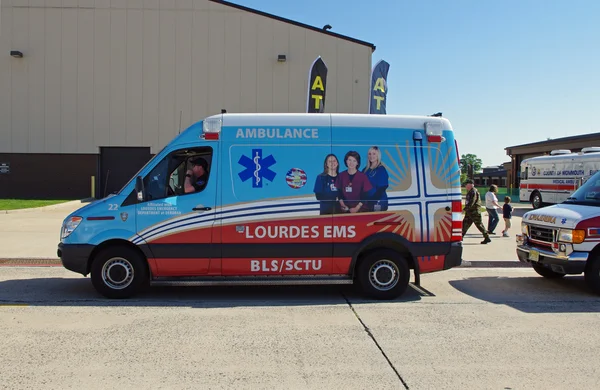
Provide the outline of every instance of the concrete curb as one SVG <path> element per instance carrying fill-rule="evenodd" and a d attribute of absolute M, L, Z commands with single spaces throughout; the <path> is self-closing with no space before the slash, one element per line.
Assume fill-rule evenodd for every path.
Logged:
<path fill-rule="evenodd" d="M 75 200 L 61 203 L 57 204 L 39 207 L 21 209 L 5 210 L 0 210 L 0 214 L 26 213 L 50 211 L 59 209 L 64 208 L 68 208 L 77 204 L 79 204 L 82 206 L 90 202 L 84 198 L 83 200 Z"/>
<path fill-rule="evenodd" d="M 464 260 L 459 268 L 530 268 L 530 265 L 519 261 L 513 261 L 509 260 L 505 261 L 470 261 Z"/>

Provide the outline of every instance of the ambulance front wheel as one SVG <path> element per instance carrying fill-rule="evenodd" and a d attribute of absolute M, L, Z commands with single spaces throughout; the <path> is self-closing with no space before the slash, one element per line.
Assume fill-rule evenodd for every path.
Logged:
<path fill-rule="evenodd" d="M 543 204 L 542 198 L 540 193 L 536 191 L 532 194 L 531 201 L 532 207 L 535 209 L 541 208 Z"/>
<path fill-rule="evenodd" d="M 357 281 L 364 294 L 375 299 L 393 299 L 402 295 L 406 290 L 408 286 L 410 275 L 410 270 L 407 262 L 405 258 L 397 252 L 387 249 L 381 249 L 370 253 L 362 258 L 357 268 Z"/>
<path fill-rule="evenodd" d="M 94 287 L 100 294 L 108 298 L 119 299 L 128 298 L 139 292 L 148 280 L 148 273 L 144 258 L 137 251 L 128 247 L 120 246 L 118 247 L 109 247 L 99 252 L 93 261 L 91 269 L 91 280 Z"/>
<path fill-rule="evenodd" d="M 600 256 L 595 256 L 588 259 L 584 273 L 584 279 L 589 289 L 595 293 L 600 294 Z"/>

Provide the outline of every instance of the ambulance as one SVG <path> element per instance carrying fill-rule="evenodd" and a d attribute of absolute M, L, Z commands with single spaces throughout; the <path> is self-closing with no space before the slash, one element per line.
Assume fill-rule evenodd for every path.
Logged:
<path fill-rule="evenodd" d="M 415 285 L 420 285 L 420 274 L 449 269 L 460 265 L 462 256 L 462 225 L 459 156 L 451 122 L 439 115 L 423 116 L 337 114 L 244 114 L 223 113 L 206 118 L 183 131 L 149 161 L 120 191 L 83 207 L 68 216 L 62 226 L 58 254 L 65 269 L 90 277 L 97 293 L 109 298 L 128 298 L 151 286 L 281 285 L 356 284 L 366 296 L 378 299 L 392 299 L 404 294 L 413 272 Z"/>
<path fill-rule="evenodd" d="M 600 168 L 600 147 L 585 147 L 581 152 L 573 153 L 567 149 L 552 150 L 548 156 L 539 156 L 523 160 L 520 166 L 520 174 L 519 197 L 521 202 L 531 202 L 533 208 L 536 209 L 549 204 L 558 204 L 565 200 L 583 183 Z"/>
<path fill-rule="evenodd" d="M 520 261 L 531 265 L 536 272 L 546 278 L 552 279 L 561 278 L 568 274 L 584 274 L 584 279 L 589 288 L 596 293 L 600 294 L 600 172 L 596 172 L 562 203 L 535 210 L 528 211 L 522 216 L 521 233 L 516 236 L 517 246 L 517 255 Z"/>

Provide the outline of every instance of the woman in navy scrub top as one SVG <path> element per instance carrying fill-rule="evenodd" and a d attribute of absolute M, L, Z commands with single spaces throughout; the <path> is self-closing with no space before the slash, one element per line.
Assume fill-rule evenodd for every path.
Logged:
<path fill-rule="evenodd" d="M 386 169 L 381 162 L 381 150 L 376 146 L 374 146 L 369 149 L 368 154 L 367 166 L 365 167 L 364 172 L 369 180 L 369 181 L 374 189 L 374 192 L 371 197 L 371 201 L 369 201 L 369 211 L 386 211 L 388 208 L 388 198 L 385 190 L 389 187 L 388 179 L 389 177 Z"/>
<path fill-rule="evenodd" d="M 337 158 L 334 154 L 329 154 L 324 161 L 324 171 L 318 175 L 315 182 L 314 191 L 316 197 L 320 202 L 320 215 L 339 213 L 340 211 L 340 204 L 337 202 L 339 193 L 336 183 L 339 170 L 339 162 Z"/>

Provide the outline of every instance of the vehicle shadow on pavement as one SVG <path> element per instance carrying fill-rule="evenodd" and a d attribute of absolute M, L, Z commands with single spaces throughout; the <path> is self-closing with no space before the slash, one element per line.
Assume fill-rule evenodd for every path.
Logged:
<path fill-rule="evenodd" d="M 526 277 L 475 277 L 449 281 L 450 285 L 459 291 L 474 298 L 496 304 L 505 305 L 526 313 L 600 313 L 600 302 L 599 297 L 588 290 L 582 276 L 567 276 L 561 279 L 555 280 L 546 279 L 540 276 L 528 276 Z"/>
<path fill-rule="evenodd" d="M 0 305 L 23 304 L 35 306 L 78 306 L 161 307 L 225 308 L 238 307 L 281 306 L 306 306 L 335 305 L 353 303 L 409 302 L 420 300 L 422 296 L 432 296 L 427 291 L 411 285 L 402 296 L 394 300 L 383 301 L 366 299 L 354 285 L 335 286 L 280 286 L 186 287 L 150 287 L 130 299 L 108 299 L 98 294 L 92 286 L 89 278 L 37 278 L 8 280 L 0 282 Z"/>

